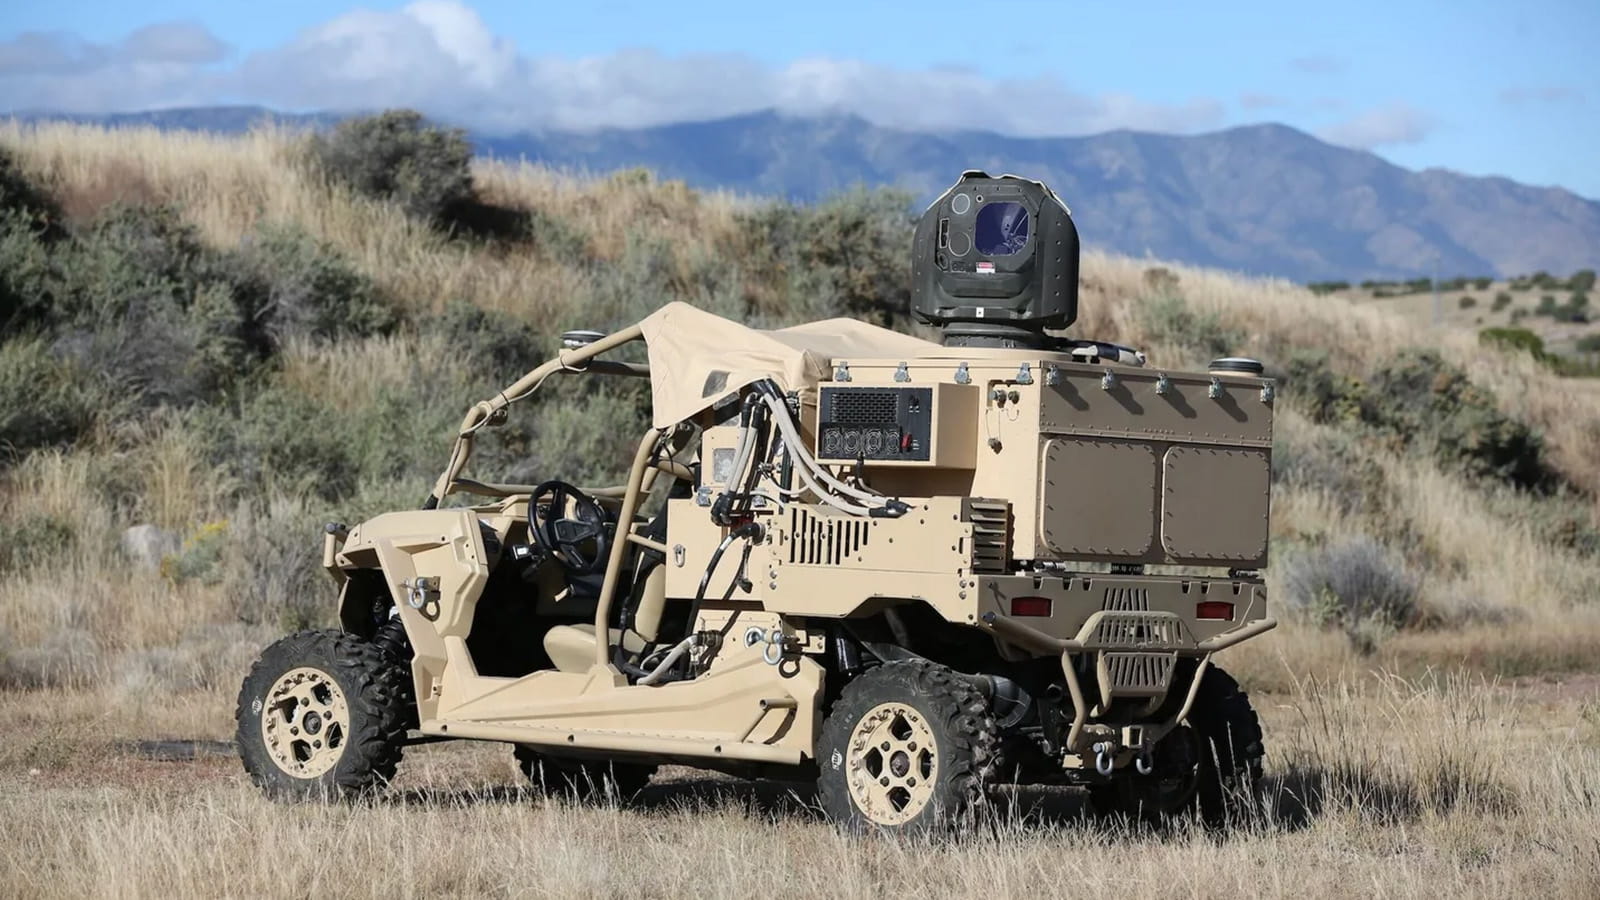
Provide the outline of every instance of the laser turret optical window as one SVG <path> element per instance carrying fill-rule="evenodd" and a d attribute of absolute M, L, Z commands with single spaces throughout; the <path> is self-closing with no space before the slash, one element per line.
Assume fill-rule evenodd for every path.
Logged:
<path fill-rule="evenodd" d="M 976 218 L 976 231 L 975 242 L 977 250 L 984 255 L 995 256 L 1013 255 L 1022 251 L 1027 244 L 1030 233 L 1030 217 L 1027 210 L 1022 204 L 1014 202 L 995 202 L 981 209 Z"/>

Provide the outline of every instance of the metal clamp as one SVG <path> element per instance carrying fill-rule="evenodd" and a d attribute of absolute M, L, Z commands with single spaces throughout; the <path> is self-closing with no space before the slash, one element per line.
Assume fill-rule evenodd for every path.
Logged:
<path fill-rule="evenodd" d="M 1222 397 L 1223 393 L 1223 387 L 1219 378 L 1212 375 L 1208 391 L 1208 397 L 1211 399 L 1218 399 Z"/>
<path fill-rule="evenodd" d="M 1265 380 L 1260 390 L 1260 401 L 1264 403 L 1272 403 L 1275 398 L 1275 383 L 1271 380 Z"/>
<path fill-rule="evenodd" d="M 954 381 L 958 384 L 969 384 L 971 380 L 968 364 L 967 362 L 961 362 L 956 369 L 954 376 Z"/>
<path fill-rule="evenodd" d="M 1160 373 L 1156 381 L 1155 390 L 1158 395 L 1164 395 L 1170 392 L 1172 387 L 1171 381 L 1166 373 Z"/>
<path fill-rule="evenodd" d="M 1030 362 L 1021 362 L 1015 381 L 1019 384 L 1027 385 L 1032 384 L 1034 380 L 1032 375 Z"/>
<path fill-rule="evenodd" d="M 848 363 L 840 363 L 835 367 L 833 380 L 839 382 L 850 382 L 852 378 L 848 367 Z"/>
<path fill-rule="evenodd" d="M 1103 375 L 1101 381 L 1101 389 L 1109 391 L 1118 385 L 1118 379 L 1114 373 L 1108 370 Z"/>
<path fill-rule="evenodd" d="M 904 361 L 899 363 L 893 377 L 894 381 L 902 383 L 911 381 L 908 369 L 908 364 Z"/>

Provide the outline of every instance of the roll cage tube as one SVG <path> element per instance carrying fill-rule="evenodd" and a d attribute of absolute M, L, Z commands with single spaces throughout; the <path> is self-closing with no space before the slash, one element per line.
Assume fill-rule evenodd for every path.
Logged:
<path fill-rule="evenodd" d="M 423 509 L 432 509 L 457 488 L 469 483 L 456 481 L 470 457 L 476 433 L 482 428 L 503 422 L 507 407 L 529 396 L 550 376 L 557 373 L 582 373 L 617 374 L 648 378 L 649 366 L 634 363 L 595 360 L 599 355 L 642 338 L 642 326 L 636 324 L 581 347 L 561 351 L 556 357 L 533 369 L 490 399 L 479 402 L 469 409 L 461 424 L 447 465 L 423 505 Z M 496 485 L 471 482 L 472 487 L 489 487 L 493 493 Z"/>

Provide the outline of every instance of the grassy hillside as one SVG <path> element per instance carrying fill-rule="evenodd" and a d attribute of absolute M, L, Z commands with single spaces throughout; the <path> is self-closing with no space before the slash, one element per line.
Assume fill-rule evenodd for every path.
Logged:
<path fill-rule="evenodd" d="M 443 462 L 459 414 L 550 353 L 567 327 L 617 328 L 676 298 L 761 326 L 851 314 L 903 328 L 910 224 L 901 195 L 857 192 L 805 209 L 697 192 L 635 172 L 580 179 L 529 167 L 474 163 L 469 187 L 440 214 L 361 191 L 291 133 L 257 132 L 243 138 L 11 125 L 0 133 L 0 575 L 0 707 L 16 727 L 0 748 L 0 811 L 33 821 L 28 839 L 56 868 L 92 856 L 66 893 L 111 892 L 116 845 L 74 846 L 67 833 L 144 833 L 143 821 L 182 821 L 210 861 L 175 875 L 140 870 L 137 891 L 231 884 L 236 893 L 285 893 L 206 837 L 217 817 L 258 833 L 287 814 L 256 803 L 216 769 L 203 811 L 144 779 L 144 763 L 118 763 L 117 741 L 155 736 L 228 737 L 231 697 L 251 656 L 285 629 L 332 621 L 332 597 L 318 565 L 318 525 L 418 503 Z M 1284 386 L 1276 441 L 1271 594 L 1286 625 L 1223 659 L 1269 709 L 1269 759 L 1280 795 L 1320 806 L 1294 829 L 1276 819 L 1250 840 L 1219 852 L 1183 837 L 1144 863 L 1139 843 L 1109 852 L 1150 869 L 1134 881 L 1159 894 L 1158 865 L 1289 864 L 1307 834 L 1380 852 L 1384 824 L 1413 824 L 1449 846 L 1410 868 L 1396 893 L 1423 893 L 1439 877 L 1491 893 L 1527 873 L 1531 856 L 1506 869 L 1490 810 L 1524 843 L 1593 814 L 1600 704 L 1588 693 L 1525 688 L 1524 677 L 1559 678 L 1594 667 L 1600 639 L 1600 394 L 1593 380 L 1564 380 L 1527 356 L 1480 346 L 1472 329 L 1433 332 L 1415 320 L 1278 282 L 1088 253 L 1076 334 L 1141 346 L 1157 367 L 1187 368 L 1232 351 L 1264 359 Z M 648 402 L 637 388 L 585 384 L 548 391 L 485 446 L 473 471 L 588 481 L 621 469 Z M 499 807 L 475 801 L 511 768 L 475 761 L 408 807 L 382 810 L 383 831 L 514 830 Z M 112 795 L 77 813 L 55 810 L 49 792 L 112 759 Z M 854 874 L 863 886 L 924 872 L 909 851 L 882 848 Z M 1538 884 L 1576 896 L 1598 883 L 1596 848 L 1552 837 L 1559 856 L 1582 854 L 1589 868 Z M 147 523 L 178 537 L 149 567 L 128 559 L 123 531 Z M 803 820 L 743 835 L 754 846 L 796 837 L 831 857 L 842 853 Z M 1021 835 L 1020 865 L 1070 878 L 1046 836 Z M 346 813 L 316 812 L 284 848 L 296 855 L 318 834 L 342 835 Z M 574 811 L 548 813 L 579 847 L 607 827 Z M 938 876 L 946 886 L 1020 883 L 982 867 Z M 0 856 L 8 877 L 29 863 L 14 846 Z M 1069 849 L 1105 849 L 1067 823 Z M 717 829 L 744 829 L 738 809 L 717 813 Z M 1550 762 L 1549 728 L 1573 744 Z M 1474 875 L 1469 859 L 1480 852 L 1500 861 Z M 575 892 L 595 873 L 562 871 Z M 1331 870 L 1367 879 L 1366 861 Z M 492 876 L 473 891 L 506 892 Z M 1512 679 L 1517 694 L 1481 679 Z M 986 858 L 980 846 L 950 859 Z"/>

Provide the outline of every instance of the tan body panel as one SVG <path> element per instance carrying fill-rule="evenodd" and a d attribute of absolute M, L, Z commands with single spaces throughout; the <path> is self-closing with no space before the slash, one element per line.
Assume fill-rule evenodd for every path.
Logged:
<path fill-rule="evenodd" d="M 1067 356 L 1036 351 L 943 348 L 938 356 L 911 360 L 849 360 L 850 385 L 923 386 L 965 378 L 980 389 L 980 402 L 970 426 L 979 439 L 974 466 L 913 473 L 868 461 L 869 483 L 888 493 L 926 495 L 934 486 L 958 495 L 1006 498 L 1015 522 L 1010 555 L 1015 559 L 1215 566 L 1250 569 L 1266 565 L 1273 407 L 1264 379 L 1242 375 L 1215 376 L 1076 362 Z M 1203 463 L 1203 454 L 1171 451 L 1190 447 L 1225 451 Z"/>

